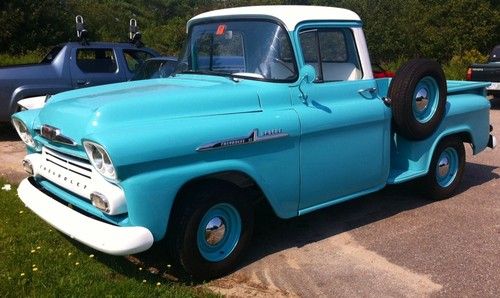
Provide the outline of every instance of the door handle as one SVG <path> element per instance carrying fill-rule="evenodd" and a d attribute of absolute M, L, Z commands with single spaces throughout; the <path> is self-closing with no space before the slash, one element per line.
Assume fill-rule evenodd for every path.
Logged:
<path fill-rule="evenodd" d="M 91 82 L 90 81 L 82 80 L 77 80 L 76 82 L 78 86 L 83 87 L 89 86 Z"/>
<path fill-rule="evenodd" d="M 363 98 L 368 99 L 374 99 L 379 97 L 377 93 L 377 88 L 375 87 L 369 87 L 371 88 L 362 89 L 358 90 L 358 92 Z"/>
<path fill-rule="evenodd" d="M 369 87 L 371 88 L 362 89 L 358 90 L 358 93 L 362 94 L 364 93 L 368 93 L 372 94 L 376 92 L 377 90 L 377 88 L 375 87 Z"/>
<path fill-rule="evenodd" d="M 391 99 L 388 97 L 380 97 L 379 93 L 378 95 L 377 92 L 377 88 L 375 87 L 369 87 L 371 88 L 362 89 L 358 90 L 358 93 L 363 97 L 369 99 L 373 99 L 377 98 L 383 101 L 387 106 L 391 106 Z M 371 98 L 368 98 L 365 96 L 368 92 L 371 96 Z"/>

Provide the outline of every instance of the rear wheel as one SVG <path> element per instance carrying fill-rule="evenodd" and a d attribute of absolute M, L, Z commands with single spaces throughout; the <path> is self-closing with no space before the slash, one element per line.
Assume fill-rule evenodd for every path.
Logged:
<path fill-rule="evenodd" d="M 437 200 L 447 198 L 453 195 L 455 192 L 462 179 L 465 165 L 465 152 L 463 142 L 456 137 L 451 137 L 443 140 L 439 143 L 433 155 L 429 172 L 423 180 L 423 187 L 425 191 L 432 199 Z"/>
<path fill-rule="evenodd" d="M 233 185 L 222 183 L 208 184 L 189 191 L 180 199 L 184 201 L 183 207 L 177 215 L 172 227 L 174 234 L 170 242 L 172 253 L 184 271 L 190 276 L 198 280 L 208 280 L 226 274 L 234 269 L 241 256 L 244 249 L 250 241 L 253 228 L 253 209 L 248 199 L 243 197 L 242 191 Z"/>
<path fill-rule="evenodd" d="M 399 69 L 391 83 L 389 90 L 389 96 L 392 102 L 393 115 L 395 128 L 397 132 L 406 138 L 414 140 L 420 140 L 429 137 L 438 127 L 444 115 L 446 102 L 446 95 L 447 89 L 445 76 L 441 67 L 437 62 L 427 59 L 414 59 L 405 64 Z"/>

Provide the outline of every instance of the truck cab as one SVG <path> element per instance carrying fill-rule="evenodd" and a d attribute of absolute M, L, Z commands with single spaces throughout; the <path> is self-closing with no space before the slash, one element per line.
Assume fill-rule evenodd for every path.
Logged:
<path fill-rule="evenodd" d="M 85 41 L 66 42 L 53 47 L 39 63 L 34 64 L 0 67 L 0 122 L 9 121 L 11 115 L 21 109 L 17 102 L 24 100 L 23 106 L 29 108 L 43 106 L 47 96 L 70 90 L 81 88 L 126 81 L 131 79 L 140 65 L 147 59 L 160 56 L 155 50 L 129 42 L 89 42 Z"/>
<path fill-rule="evenodd" d="M 411 60 L 400 69 L 394 78 L 374 79 L 360 17 L 352 11 L 337 8 L 309 6 L 259 6 L 218 10 L 195 16 L 187 24 L 188 38 L 176 70 L 171 77 L 86 88 L 56 95 L 42 109 L 21 112 L 13 116 L 13 123 L 27 147 L 28 154 L 22 164 L 30 175 L 18 188 L 20 199 L 37 214 L 54 227 L 93 248 L 110 254 L 123 255 L 148 250 L 156 241 L 164 244 L 180 270 L 197 279 L 209 279 L 232 271 L 251 239 L 255 206 L 264 200 L 281 219 L 298 216 L 379 190 L 386 185 L 421 179 L 428 198 L 441 199 L 451 196 L 460 183 L 465 163 L 464 143 L 471 143 L 474 155 L 497 144 L 489 125 L 489 103 L 484 96 L 487 83 L 446 81 L 441 66 L 429 59 Z"/>

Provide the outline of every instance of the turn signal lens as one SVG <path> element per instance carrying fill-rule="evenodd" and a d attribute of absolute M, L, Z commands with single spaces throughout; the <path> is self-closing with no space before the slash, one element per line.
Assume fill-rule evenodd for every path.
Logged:
<path fill-rule="evenodd" d="M 90 198 L 93 205 L 94 206 L 99 209 L 107 213 L 109 213 L 110 209 L 109 208 L 109 203 L 106 197 L 103 195 L 97 192 L 93 192 L 92 194 L 91 192 Z"/>
<path fill-rule="evenodd" d="M 34 174 L 33 166 L 31 161 L 28 159 L 24 159 L 22 162 L 23 167 L 26 172 L 30 175 L 33 176 Z"/>

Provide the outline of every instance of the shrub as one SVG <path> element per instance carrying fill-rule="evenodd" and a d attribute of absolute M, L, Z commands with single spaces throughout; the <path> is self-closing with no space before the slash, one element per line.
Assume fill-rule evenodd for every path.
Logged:
<path fill-rule="evenodd" d="M 16 65 L 23 64 L 37 63 L 42 60 L 43 54 L 41 54 L 41 51 L 33 51 L 22 55 L 12 55 L 4 53 L 5 54 L 0 54 L 0 66 Z"/>
<path fill-rule="evenodd" d="M 443 69 L 445 73 L 447 79 L 452 80 L 464 80 L 466 75 L 467 69 L 471 64 L 478 63 L 484 63 L 488 60 L 488 56 L 483 54 L 477 50 L 473 49 L 464 52 L 460 55 L 454 55 L 451 60 L 443 64 Z M 384 69 L 389 70 L 395 72 L 405 63 L 410 60 L 404 57 L 400 57 L 393 61 L 380 63 Z"/>
<path fill-rule="evenodd" d="M 390 71 L 395 72 L 404 64 L 409 60 L 408 58 L 400 56 L 395 60 L 394 61 L 382 62 L 380 64 L 385 70 L 389 70 Z"/>
<path fill-rule="evenodd" d="M 471 64 L 476 63 L 485 63 L 489 56 L 485 55 L 474 49 L 467 51 L 460 55 L 454 55 L 451 60 L 447 63 L 442 66 L 445 72 L 447 79 L 456 80 L 464 80 L 466 75 L 467 69 Z"/>

